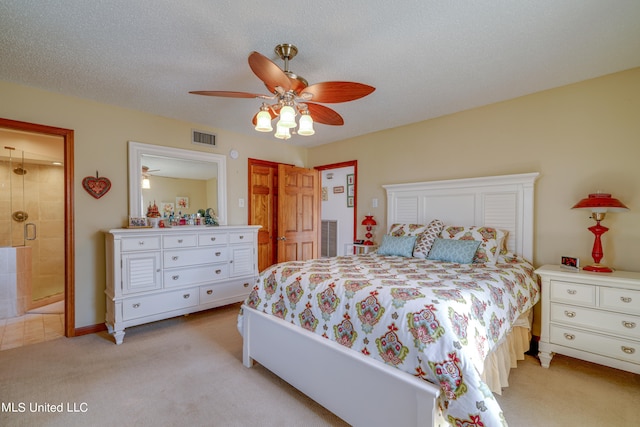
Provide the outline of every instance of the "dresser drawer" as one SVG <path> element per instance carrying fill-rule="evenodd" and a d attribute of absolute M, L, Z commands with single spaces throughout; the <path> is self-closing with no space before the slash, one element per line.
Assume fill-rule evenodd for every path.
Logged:
<path fill-rule="evenodd" d="M 596 293 L 597 287 L 592 285 L 575 283 L 556 280 L 551 280 L 550 300 L 554 301 L 565 302 L 573 304 L 585 305 L 592 306 L 596 306 Z"/>
<path fill-rule="evenodd" d="M 600 307 L 627 313 L 637 314 L 640 315 L 640 291 L 618 288 L 600 287 Z"/>
<path fill-rule="evenodd" d="M 193 289 L 179 290 L 152 295 L 143 296 L 136 298 L 131 298 L 123 301 L 123 320 L 128 320 L 162 313 L 175 310 L 196 306 L 199 302 L 199 293 L 197 288 L 191 288 Z"/>
<path fill-rule="evenodd" d="M 161 246 L 161 240 L 160 236 L 140 236 L 138 237 L 127 237 L 121 239 L 121 249 L 123 252 L 134 251 L 140 251 L 159 250 Z"/>
<path fill-rule="evenodd" d="M 225 245 L 227 244 L 228 240 L 228 233 L 203 233 L 198 236 L 198 242 L 199 246 Z"/>
<path fill-rule="evenodd" d="M 174 235 L 167 235 L 163 236 L 163 247 L 166 249 L 188 247 L 193 247 L 197 246 L 198 238 L 196 234 L 178 234 Z"/>
<path fill-rule="evenodd" d="M 556 325 L 551 325 L 550 330 L 550 342 L 558 345 L 585 351 L 591 353 L 639 364 L 640 364 L 640 341 L 626 340 L 590 332 L 582 331 Z"/>
<path fill-rule="evenodd" d="M 253 233 L 246 232 L 240 233 L 242 232 L 231 232 L 233 233 L 229 233 L 229 243 L 233 244 L 242 243 L 252 243 L 254 239 L 253 237 Z"/>
<path fill-rule="evenodd" d="M 204 248 L 200 248 L 181 250 L 168 250 L 164 251 L 163 259 L 164 263 L 164 268 L 170 268 L 204 264 L 219 262 L 226 262 L 228 259 L 228 249 L 225 247 L 215 248 L 217 247 L 206 247 Z"/>
<path fill-rule="evenodd" d="M 201 286 L 200 289 L 200 303 L 203 304 L 224 300 L 228 300 L 233 299 L 237 301 L 242 301 L 249 295 L 251 288 L 251 281 L 243 281 L 231 283 L 220 284 Z"/>
<path fill-rule="evenodd" d="M 228 277 L 228 263 L 217 264 L 191 267 L 168 270 L 164 270 L 164 287 L 166 288 L 203 283 L 225 279 Z"/>
<path fill-rule="evenodd" d="M 640 340 L 640 317 L 636 316 L 574 306 L 565 305 L 556 303 L 551 303 L 550 318 L 552 322 L 563 323 L 567 325 L 571 325 L 619 335 Z"/>

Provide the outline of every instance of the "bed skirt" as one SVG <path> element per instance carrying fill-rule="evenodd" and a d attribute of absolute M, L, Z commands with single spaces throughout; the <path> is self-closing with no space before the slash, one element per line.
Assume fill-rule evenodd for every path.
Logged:
<path fill-rule="evenodd" d="M 509 385 L 508 380 L 510 369 L 517 367 L 517 360 L 524 360 L 524 353 L 528 351 L 530 347 L 532 318 L 533 314 L 533 310 L 529 310 L 517 319 L 512 329 L 509 333 L 502 341 L 488 356 L 484 364 L 484 370 L 481 377 L 493 393 L 501 395 L 503 388 Z"/>

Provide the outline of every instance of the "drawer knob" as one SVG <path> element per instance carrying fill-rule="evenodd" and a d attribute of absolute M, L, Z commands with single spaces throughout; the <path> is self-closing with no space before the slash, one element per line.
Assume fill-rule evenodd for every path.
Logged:
<path fill-rule="evenodd" d="M 246 288 L 249 287 L 249 283 L 244 283 L 244 285 L 242 285 Z"/>
<path fill-rule="evenodd" d="M 172 278 L 172 280 L 177 280 L 179 279 L 179 275 L 173 275 Z"/>
<path fill-rule="evenodd" d="M 634 322 L 624 321 L 623 319 L 622 324 L 625 328 L 632 329 L 636 327 L 636 323 Z"/>
<path fill-rule="evenodd" d="M 576 313 L 571 311 L 565 310 L 564 313 L 567 317 L 572 318 L 576 316 Z"/>
<path fill-rule="evenodd" d="M 177 242 L 179 243 L 183 243 L 183 239 L 178 239 Z"/>
<path fill-rule="evenodd" d="M 221 256 L 221 252 L 217 252 L 216 251 L 215 256 Z"/>
<path fill-rule="evenodd" d="M 136 303 L 131 306 L 135 309 L 136 309 L 140 307 L 140 303 Z"/>
<path fill-rule="evenodd" d="M 633 354 L 635 353 L 635 349 L 631 347 L 621 346 L 622 351 L 627 354 Z"/>
<path fill-rule="evenodd" d="M 215 270 L 216 275 L 217 274 L 220 274 L 221 273 L 221 269 L 219 269 Z"/>
<path fill-rule="evenodd" d="M 241 235 L 239 237 L 240 240 L 244 239 L 244 237 L 245 236 Z"/>
<path fill-rule="evenodd" d="M 144 241 L 140 241 L 137 243 L 141 246 L 144 245 Z"/>
<path fill-rule="evenodd" d="M 213 291 L 210 289 L 206 291 L 207 295 L 212 295 Z"/>
<path fill-rule="evenodd" d="M 571 289 L 567 289 L 567 293 L 570 295 L 574 295 L 578 292 L 575 290 Z"/>
<path fill-rule="evenodd" d="M 190 294 L 184 294 L 183 297 L 184 299 L 188 299 L 190 296 Z"/>
<path fill-rule="evenodd" d="M 632 298 L 630 297 L 620 297 L 620 300 L 625 303 L 630 303 L 632 300 Z"/>
<path fill-rule="evenodd" d="M 575 335 L 566 333 L 565 332 L 564 337 L 568 340 L 573 340 L 575 339 Z"/>
<path fill-rule="evenodd" d="M 180 256 L 173 256 L 172 259 L 173 261 L 177 261 L 179 257 Z"/>

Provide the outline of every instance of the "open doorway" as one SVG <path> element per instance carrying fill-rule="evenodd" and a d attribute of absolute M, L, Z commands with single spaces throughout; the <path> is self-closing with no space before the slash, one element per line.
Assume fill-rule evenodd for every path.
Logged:
<path fill-rule="evenodd" d="M 321 172 L 322 199 L 321 204 L 321 218 L 322 222 L 321 253 L 323 257 L 347 255 L 347 249 L 354 241 L 356 237 L 357 223 L 357 160 L 349 161 L 315 167 Z"/>
<path fill-rule="evenodd" d="M 36 309 L 62 298 L 64 336 L 75 336 L 74 285 L 73 197 L 73 130 L 66 129 L 0 118 L 0 132 L 3 150 L 14 156 L 15 167 L 11 166 L 11 173 L 16 170 L 17 185 L 8 192 L 18 196 L 18 200 L 2 199 L 2 211 L 10 216 L 8 220 L 0 219 L 3 234 L 10 241 L 1 243 L 4 248 L 29 248 L 24 252 L 31 252 L 36 270 L 29 266 L 30 282 L 23 286 L 30 287 L 25 294 L 22 307 L 25 311 Z M 48 179 L 57 175 L 60 180 L 52 195 L 47 183 Z M 57 144 L 60 151 L 59 155 L 62 165 L 51 165 L 47 164 L 55 154 Z"/>

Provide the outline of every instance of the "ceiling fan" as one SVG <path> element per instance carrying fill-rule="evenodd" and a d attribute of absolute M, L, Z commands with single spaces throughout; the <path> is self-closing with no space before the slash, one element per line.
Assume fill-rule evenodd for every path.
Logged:
<path fill-rule="evenodd" d="M 275 101 L 270 106 L 264 101 L 259 112 L 252 118 L 256 131 L 269 132 L 273 130 L 271 123 L 276 117 L 280 117 L 275 134 L 276 138 L 287 139 L 291 137 L 290 130 L 296 127 L 295 118 L 296 114 L 300 114 L 300 122 L 297 134 L 306 136 L 314 134 L 313 122 L 329 125 L 340 126 L 344 124 L 343 118 L 335 111 L 321 104 L 326 103 L 340 103 L 356 100 L 366 96 L 373 92 L 376 88 L 362 83 L 339 81 L 330 81 L 309 85 L 305 79 L 289 70 L 289 61 L 297 55 L 298 51 L 297 47 L 291 44 L 278 44 L 273 51 L 284 61 L 284 70 L 263 55 L 254 51 L 248 57 L 249 66 L 254 73 L 265 85 L 271 95 L 229 91 L 192 91 L 188 93 L 200 95 L 237 98 L 256 98 Z"/>

